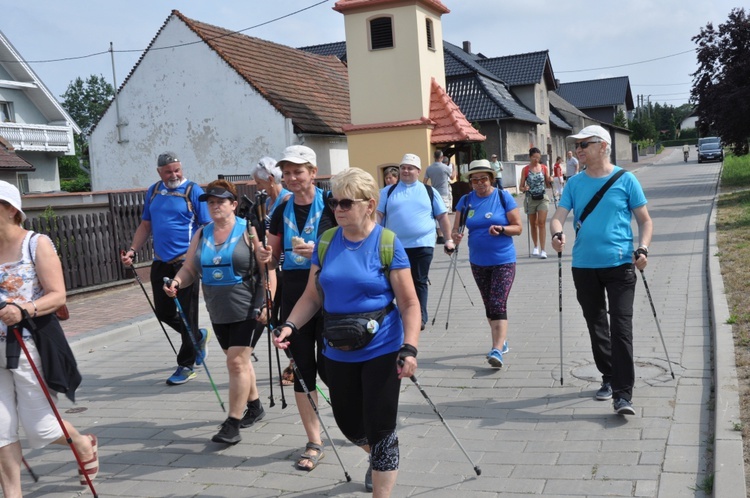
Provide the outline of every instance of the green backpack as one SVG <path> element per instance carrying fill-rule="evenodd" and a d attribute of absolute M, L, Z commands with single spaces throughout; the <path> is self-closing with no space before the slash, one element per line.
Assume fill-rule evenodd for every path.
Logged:
<path fill-rule="evenodd" d="M 389 281 L 389 274 L 394 255 L 394 243 L 396 235 L 393 231 L 383 228 L 380 236 L 379 247 L 380 260 L 382 265 L 382 269 L 386 277 Z M 330 244 L 336 234 L 339 227 L 334 227 L 325 231 L 321 236 L 317 250 L 319 262 L 322 269 L 325 256 Z"/>

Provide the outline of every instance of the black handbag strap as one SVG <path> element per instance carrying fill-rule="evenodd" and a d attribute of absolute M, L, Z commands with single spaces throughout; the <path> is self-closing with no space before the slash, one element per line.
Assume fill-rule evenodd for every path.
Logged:
<path fill-rule="evenodd" d="M 578 221 L 578 226 L 580 226 L 588 216 L 595 208 L 601 200 L 609 188 L 625 173 L 625 169 L 620 169 L 605 183 L 589 202 L 585 207 Z"/>

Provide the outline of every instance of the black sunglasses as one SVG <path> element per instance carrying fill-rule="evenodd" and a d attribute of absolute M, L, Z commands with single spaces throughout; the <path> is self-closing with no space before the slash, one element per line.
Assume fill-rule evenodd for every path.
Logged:
<path fill-rule="evenodd" d="M 577 148 L 585 149 L 591 144 L 596 143 L 600 143 L 603 141 L 601 140 L 590 140 L 588 141 L 576 142 L 574 146 L 577 150 Z"/>
<path fill-rule="evenodd" d="M 340 199 L 330 198 L 328 200 L 328 204 L 331 210 L 335 210 L 338 207 L 340 207 L 342 211 L 346 211 L 350 210 L 355 202 L 365 202 L 365 199 Z"/>

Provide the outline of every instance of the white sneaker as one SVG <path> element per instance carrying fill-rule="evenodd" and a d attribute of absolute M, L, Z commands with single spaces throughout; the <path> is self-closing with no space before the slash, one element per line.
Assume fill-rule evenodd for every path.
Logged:
<path fill-rule="evenodd" d="M 532 256 L 535 257 L 539 257 L 540 254 L 539 249 L 538 247 L 534 247 L 533 251 L 532 252 Z"/>
<path fill-rule="evenodd" d="M 543 250 L 542 250 L 539 255 L 540 259 L 547 259 L 547 255 L 545 251 Z"/>

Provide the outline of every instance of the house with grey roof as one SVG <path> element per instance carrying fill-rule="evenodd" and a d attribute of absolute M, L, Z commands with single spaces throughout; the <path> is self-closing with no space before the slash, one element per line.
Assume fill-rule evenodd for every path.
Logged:
<path fill-rule="evenodd" d="M 0 179 L 17 186 L 22 193 L 55 191 L 60 189 L 58 157 L 75 154 L 74 133 L 81 133 L 80 129 L 7 38 L 0 31 Z"/>
<path fill-rule="evenodd" d="M 626 117 L 635 108 L 628 76 L 619 77 L 607 78 L 566 83 L 561 83 L 556 91 L 557 95 L 565 100 L 609 130 L 613 140 L 612 147 L 612 154 L 614 162 L 631 159 L 632 155 L 630 141 L 630 133 L 628 129 L 613 125 L 618 111 L 622 111 Z"/>
<path fill-rule="evenodd" d="M 603 123 L 612 124 L 615 120 L 617 112 L 621 111 L 626 115 L 635 108 L 628 76 L 617 77 L 564 83 L 560 83 L 557 94 L 579 109 L 586 112 L 589 116 Z"/>

